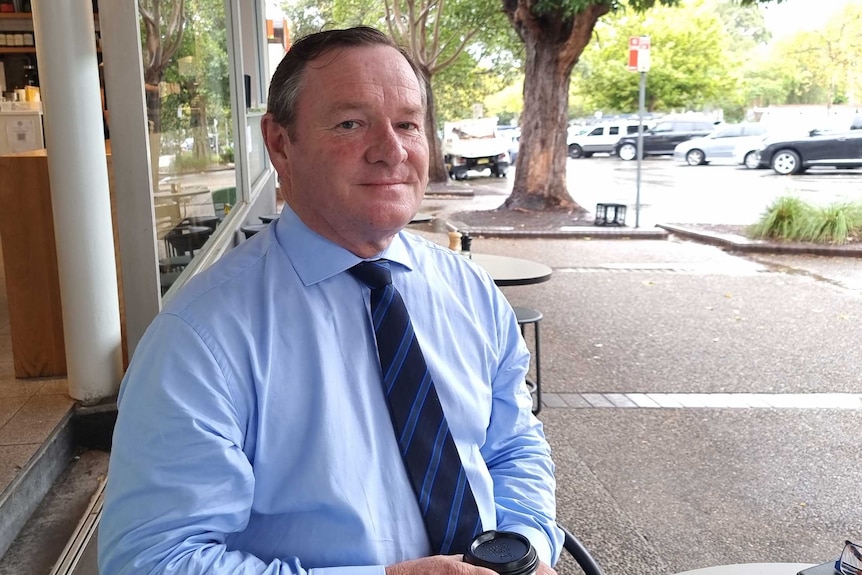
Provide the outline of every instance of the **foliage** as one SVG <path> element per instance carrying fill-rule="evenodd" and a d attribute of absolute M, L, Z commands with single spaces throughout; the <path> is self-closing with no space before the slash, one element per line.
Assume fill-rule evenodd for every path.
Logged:
<path fill-rule="evenodd" d="M 842 244 L 857 239 L 862 232 L 862 203 L 836 203 L 823 207 L 813 207 L 797 197 L 787 196 L 776 199 L 764 212 L 759 221 L 747 229 L 748 237 L 789 241 L 809 241 L 817 243 Z"/>
<path fill-rule="evenodd" d="M 836 104 L 848 101 L 849 95 L 862 93 L 862 76 L 858 72 L 857 63 L 862 56 L 862 7 L 857 3 L 849 3 L 838 12 L 820 29 L 801 32 L 775 42 L 763 56 L 754 60 L 747 70 L 747 80 L 744 88 L 748 105 L 805 104 Z"/>
<path fill-rule="evenodd" d="M 165 62 L 159 85 L 159 125 L 161 133 L 172 133 L 172 139 L 179 142 L 188 137 L 194 137 L 193 153 L 209 161 L 209 135 L 213 128 L 214 119 L 221 133 L 218 139 L 221 143 L 230 141 L 231 116 L 226 26 L 224 4 L 219 0 L 182 0 L 186 13 L 180 42 L 173 57 Z M 161 13 L 176 0 L 162 0 Z M 149 4 L 159 4 L 151 0 Z"/>
<path fill-rule="evenodd" d="M 844 244 L 850 239 L 855 237 L 862 229 L 862 204 L 856 203 L 836 203 L 825 207 L 818 208 L 812 213 L 808 227 L 805 231 L 804 238 L 819 243 Z"/>
<path fill-rule="evenodd" d="M 813 210 L 810 205 L 799 198 L 794 196 L 785 196 L 777 199 L 764 211 L 759 220 L 748 229 L 748 235 L 753 238 L 792 240 L 798 240 L 806 236 L 811 225 Z"/>
<path fill-rule="evenodd" d="M 201 156 L 190 153 L 182 152 L 178 152 L 174 157 L 172 161 L 171 169 L 173 173 L 195 173 L 205 171 L 211 165 L 217 163 L 217 159 L 209 155 Z"/>
<path fill-rule="evenodd" d="M 756 39 L 767 36 L 759 9 L 755 7 L 741 7 L 727 0 L 690 0 L 677 7 L 657 7 L 646 14 L 624 10 L 606 17 L 597 23 L 593 39 L 574 69 L 569 116 L 577 117 L 576 109 L 609 113 L 632 113 L 638 110 L 639 76 L 628 70 L 625 60 L 629 36 L 649 35 L 652 44 L 651 55 L 652 65 L 647 77 L 646 109 L 651 112 L 716 109 L 720 108 L 741 117 L 743 104 L 736 97 L 740 64 L 746 60 L 746 52 L 756 45 Z"/>
<path fill-rule="evenodd" d="M 224 146 L 219 155 L 220 160 L 222 164 L 230 164 L 235 162 L 234 154 L 234 150 L 232 146 Z"/>

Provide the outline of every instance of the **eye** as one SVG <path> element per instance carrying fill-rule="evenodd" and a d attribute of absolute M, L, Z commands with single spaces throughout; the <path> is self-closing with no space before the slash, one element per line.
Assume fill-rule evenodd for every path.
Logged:
<path fill-rule="evenodd" d="M 353 130 L 359 127 L 359 123 L 354 120 L 347 120 L 339 123 L 338 126 L 339 128 L 347 130 Z"/>
<path fill-rule="evenodd" d="M 399 129 L 407 131 L 416 131 L 420 129 L 419 125 L 413 122 L 401 122 L 396 125 Z"/>

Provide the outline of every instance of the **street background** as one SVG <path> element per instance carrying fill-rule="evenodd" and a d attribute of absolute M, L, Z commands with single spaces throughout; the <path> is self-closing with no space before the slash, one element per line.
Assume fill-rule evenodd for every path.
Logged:
<path fill-rule="evenodd" d="M 718 248 L 672 236 L 666 240 L 530 239 L 474 238 L 472 250 L 539 260 L 555 269 L 549 283 L 503 289 L 510 302 L 542 311 L 542 385 L 548 401 L 540 414 L 557 464 L 558 517 L 586 544 L 608 575 L 670 574 L 713 565 L 759 562 L 820 563 L 836 559 L 845 539 L 862 540 L 860 501 L 862 451 L 857 447 L 862 420 L 860 361 L 862 330 L 862 259 L 788 255 L 733 255 Z M 727 166 L 684 166 L 659 158 L 645 162 L 643 225 L 665 222 L 751 223 L 768 202 L 789 189 L 826 203 L 859 193 L 860 172 L 825 173 L 789 178 Z M 594 201 L 629 203 L 628 225 L 633 225 L 634 165 L 611 158 L 568 160 L 572 197 L 590 210 Z M 457 198 L 428 196 L 422 209 L 443 218 L 456 211 L 494 208 L 506 198 L 506 181 L 479 177 L 466 181 L 476 195 Z M 609 407 L 594 399 L 601 394 L 650 394 L 657 399 L 673 392 L 712 398 L 711 407 Z M 755 393 L 784 406 L 735 407 Z M 448 245 L 444 230 L 418 232 L 439 244 Z M 558 568 L 561 574 L 580 572 L 567 558 Z M 816 408 L 817 401 L 838 397 L 839 407 Z"/>

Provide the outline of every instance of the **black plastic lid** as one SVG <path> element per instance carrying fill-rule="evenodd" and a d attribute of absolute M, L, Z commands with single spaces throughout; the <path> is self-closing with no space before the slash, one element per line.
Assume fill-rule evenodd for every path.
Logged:
<path fill-rule="evenodd" d="M 535 550 L 527 538 L 517 533 L 512 532 L 489 530 L 479 535 L 473 540 L 464 556 L 464 561 L 471 564 L 491 569 L 503 575 L 526 575 L 534 572 L 538 564 L 538 558 Z"/>

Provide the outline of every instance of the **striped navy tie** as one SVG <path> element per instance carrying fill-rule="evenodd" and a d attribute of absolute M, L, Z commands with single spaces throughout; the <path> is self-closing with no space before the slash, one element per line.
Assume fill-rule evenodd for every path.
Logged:
<path fill-rule="evenodd" d="M 392 284 L 388 260 L 378 260 L 359 263 L 348 271 L 371 288 L 371 315 L 376 337 L 385 393 L 403 459 L 413 486 L 433 549 L 438 554 L 464 553 L 474 536 L 481 532 L 479 512 L 425 361 L 402 298 Z"/>

